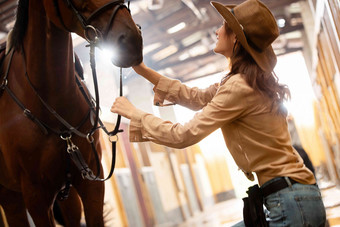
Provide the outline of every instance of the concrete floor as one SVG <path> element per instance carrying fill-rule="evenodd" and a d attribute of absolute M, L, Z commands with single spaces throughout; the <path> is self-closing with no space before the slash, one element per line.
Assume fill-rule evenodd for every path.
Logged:
<path fill-rule="evenodd" d="M 216 204 L 206 209 L 202 212 L 197 213 L 183 223 L 175 226 L 173 225 L 158 225 L 154 227 L 229 227 L 233 225 L 242 220 L 243 201 L 240 199 L 232 199 L 227 201 Z M 323 199 L 326 209 L 327 219 L 329 223 L 329 226 L 336 227 L 340 227 L 340 186 L 337 187 L 333 184 L 326 181 L 319 181 L 319 186 L 321 189 Z M 63 226 L 57 225 L 59 227 Z"/>

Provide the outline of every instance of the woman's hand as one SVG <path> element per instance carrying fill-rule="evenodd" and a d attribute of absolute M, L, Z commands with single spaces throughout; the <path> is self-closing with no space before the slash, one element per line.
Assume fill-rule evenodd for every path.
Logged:
<path fill-rule="evenodd" d="M 131 119 L 133 112 L 136 111 L 136 107 L 128 101 L 128 99 L 124 97 L 117 97 L 111 108 L 111 112 L 116 113 L 120 115 L 129 119 Z"/>

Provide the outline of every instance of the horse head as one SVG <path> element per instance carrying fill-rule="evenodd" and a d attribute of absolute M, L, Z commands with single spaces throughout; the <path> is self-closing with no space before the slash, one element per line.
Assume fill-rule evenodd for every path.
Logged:
<path fill-rule="evenodd" d="M 43 0 L 45 9 L 49 17 L 53 24 L 66 31 L 75 33 L 82 37 L 90 42 L 96 42 L 96 45 L 101 48 L 105 48 L 114 53 L 112 59 L 113 64 L 119 67 L 129 67 L 137 64 L 141 62 L 143 58 L 142 53 L 142 38 L 140 29 L 134 22 L 131 16 L 129 7 L 125 5 L 124 0 Z"/>

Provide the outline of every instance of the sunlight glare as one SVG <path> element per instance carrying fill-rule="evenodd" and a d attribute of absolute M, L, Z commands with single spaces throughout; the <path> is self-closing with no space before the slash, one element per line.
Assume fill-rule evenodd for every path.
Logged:
<path fill-rule="evenodd" d="M 290 90 L 291 94 L 291 100 L 285 103 L 289 113 L 291 113 L 298 124 L 306 126 L 314 126 L 314 113 L 313 104 L 315 100 L 315 97 L 306 65 L 303 56 L 301 52 L 296 52 L 290 54 L 284 55 L 279 57 L 275 71 L 279 78 L 279 82 L 282 83 L 287 84 Z"/>

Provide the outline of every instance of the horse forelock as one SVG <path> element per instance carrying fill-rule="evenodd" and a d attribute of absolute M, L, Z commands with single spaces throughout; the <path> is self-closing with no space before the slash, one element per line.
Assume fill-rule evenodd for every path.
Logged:
<path fill-rule="evenodd" d="M 19 0 L 16 15 L 16 19 L 11 36 L 10 36 L 8 41 L 11 43 L 11 47 L 13 47 L 17 50 L 20 50 L 27 28 L 28 22 L 28 16 L 29 0 Z"/>

